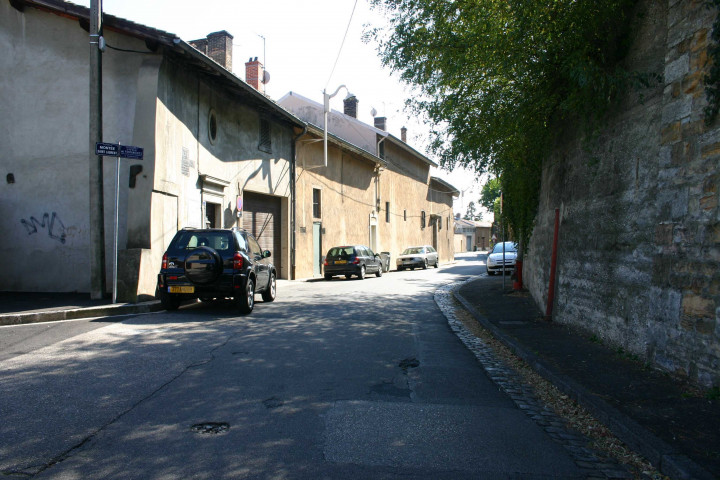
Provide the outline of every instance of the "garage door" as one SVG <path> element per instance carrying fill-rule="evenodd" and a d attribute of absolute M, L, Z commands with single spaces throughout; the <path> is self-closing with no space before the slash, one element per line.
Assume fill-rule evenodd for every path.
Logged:
<path fill-rule="evenodd" d="M 280 270 L 281 256 L 281 205 L 280 198 L 256 193 L 244 192 L 243 197 L 243 229 L 253 234 L 258 240 L 260 245 L 263 250 L 269 250 L 272 254 L 271 258 L 278 271 Z"/>

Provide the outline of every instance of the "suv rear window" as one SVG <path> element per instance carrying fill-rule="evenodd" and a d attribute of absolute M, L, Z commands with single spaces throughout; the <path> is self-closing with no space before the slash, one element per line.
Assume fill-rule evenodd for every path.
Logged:
<path fill-rule="evenodd" d="M 177 235 L 169 247 L 170 250 L 187 250 L 194 249 L 201 246 L 207 246 L 219 251 L 226 251 L 230 249 L 232 244 L 231 240 L 232 238 L 230 232 L 216 231 L 180 231 Z"/>

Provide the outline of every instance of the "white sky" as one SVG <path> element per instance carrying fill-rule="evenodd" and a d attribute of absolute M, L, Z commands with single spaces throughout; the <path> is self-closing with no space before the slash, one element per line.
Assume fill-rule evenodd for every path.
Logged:
<path fill-rule="evenodd" d="M 103 0 L 103 12 L 173 33 L 186 41 L 203 38 L 213 31 L 226 30 L 233 36 L 233 71 L 238 76 L 244 79 L 244 64 L 251 57 L 258 57 L 272 77 L 266 87 L 266 93 L 275 100 L 292 91 L 321 103 L 323 89 L 332 94 L 343 83 L 358 99 L 358 119 L 372 125 L 371 108 L 377 109 L 377 116 L 386 116 L 388 131 L 399 138 L 401 126 L 408 127 L 408 143 L 423 153 L 428 142 L 428 128 L 403 112 L 404 101 L 413 94 L 387 69 L 382 66 L 374 45 L 362 42 L 362 35 L 367 25 L 382 26 L 385 22 L 380 12 L 371 10 L 367 0 L 266 0 L 249 2 L 237 0 Z M 470 200 L 478 201 L 480 187 L 473 172 L 458 170 L 451 172 L 439 170 L 430 173 L 444 179 L 466 194 L 455 201 L 455 212 L 464 214 Z M 331 101 L 332 109 L 343 111 L 342 101 L 347 92 L 343 89 Z M 70 0 L 80 5 L 89 6 L 90 0 Z M 347 36 L 341 52 L 340 48 L 347 29 Z"/>

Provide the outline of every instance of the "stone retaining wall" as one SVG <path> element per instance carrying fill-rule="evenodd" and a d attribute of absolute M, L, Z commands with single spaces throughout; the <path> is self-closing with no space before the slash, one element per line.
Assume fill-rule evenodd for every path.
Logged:
<path fill-rule="evenodd" d="M 594 135 L 569 131 L 552 159 L 544 166 L 538 216 L 524 264 L 524 279 L 534 298 L 544 309 L 546 305 L 555 207 L 561 214 L 554 321 L 578 326 L 624 352 L 705 386 L 720 386 L 720 211 L 718 207 L 720 175 L 720 125 L 705 126 L 703 110 L 707 103 L 703 82 L 708 65 L 708 43 L 716 12 L 701 1 L 683 0 L 641 1 L 641 23 L 629 62 L 630 70 L 656 73 L 662 80 L 655 88 L 630 90 L 624 103 L 602 130 Z"/>

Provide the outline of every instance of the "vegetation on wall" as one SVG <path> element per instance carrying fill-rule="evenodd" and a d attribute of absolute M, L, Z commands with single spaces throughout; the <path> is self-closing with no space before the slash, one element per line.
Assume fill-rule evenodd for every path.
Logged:
<path fill-rule="evenodd" d="M 418 94 L 406 104 L 413 113 L 425 119 L 432 130 L 431 149 L 446 170 L 460 164 L 481 173 L 488 172 L 497 178 L 504 197 L 504 219 L 515 239 L 528 241 L 537 208 L 542 163 L 548 156 L 566 122 L 589 126 L 602 119 L 614 100 L 634 81 L 643 79 L 622 69 L 621 62 L 628 50 L 633 8 L 638 0 L 601 0 L 587 1 L 565 0 L 371 0 L 373 7 L 383 10 L 390 23 L 390 29 L 368 31 L 368 38 L 376 40 L 383 63 L 399 74 L 405 82 L 416 87 Z"/>

